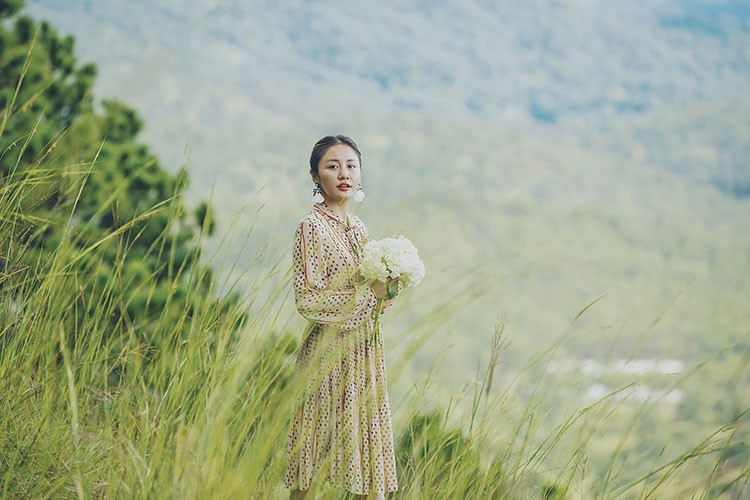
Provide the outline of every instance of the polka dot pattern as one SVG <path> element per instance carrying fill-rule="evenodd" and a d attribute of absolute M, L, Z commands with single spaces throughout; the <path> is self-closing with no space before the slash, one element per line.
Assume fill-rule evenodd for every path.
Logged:
<path fill-rule="evenodd" d="M 309 322 L 298 356 L 296 377 L 304 387 L 293 414 L 287 449 L 289 459 L 285 481 L 286 487 L 307 490 L 315 474 L 323 474 L 331 484 L 356 494 L 397 491 L 397 484 L 390 405 L 388 399 L 384 350 L 382 334 L 373 339 L 374 311 L 378 301 L 369 286 L 361 282 L 357 269 L 359 252 L 367 237 L 366 226 L 356 217 L 351 215 L 348 225 L 320 203 L 301 221 L 296 231 L 293 249 L 295 298 L 298 310 Z"/>

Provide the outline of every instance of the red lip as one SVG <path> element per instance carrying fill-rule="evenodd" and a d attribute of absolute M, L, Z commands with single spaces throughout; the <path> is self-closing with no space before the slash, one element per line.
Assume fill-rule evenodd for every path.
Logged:
<path fill-rule="evenodd" d="M 336 187 L 340 190 L 347 190 L 351 188 L 351 185 L 345 184 L 341 184 Z"/>

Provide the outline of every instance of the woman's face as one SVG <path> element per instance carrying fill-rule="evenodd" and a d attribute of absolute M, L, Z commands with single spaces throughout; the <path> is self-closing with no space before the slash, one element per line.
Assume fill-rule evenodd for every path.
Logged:
<path fill-rule="evenodd" d="M 327 149 L 319 162 L 317 178 L 313 173 L 313 181 L 320 185 L 325 199 L 328 204 L 340 204 L 351 199 L 359 187 L 361 176 L 360 162 L 356 152 L 346 144 L 337 144 Z"/>

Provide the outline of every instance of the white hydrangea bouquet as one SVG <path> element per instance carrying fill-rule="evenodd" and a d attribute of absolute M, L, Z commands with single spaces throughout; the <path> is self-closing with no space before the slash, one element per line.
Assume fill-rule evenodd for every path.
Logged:
<path fill-rule="evenodd" d="M 386 297 L 379 300 L 375 313 L 375 336 L 379 331 L 379 318 L 384 298 L 393 299 L 398 293 L 401 287 L 413 287 L 418 285 L 424 277 L 425 267 L 419 256 L 416 248 L 411 241 L 401 236 L 369 241 L 362 250 L 359 267 L 361 275 L 368 282 L 380 281 L 388 283 Z"/>

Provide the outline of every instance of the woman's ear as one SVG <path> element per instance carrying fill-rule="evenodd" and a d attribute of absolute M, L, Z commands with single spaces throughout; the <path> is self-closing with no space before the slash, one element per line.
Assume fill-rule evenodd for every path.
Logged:
<path fill-rule="evenodd" d="M 310 172 L 311 178 L 313 182 L 315 185 L 319 185 L 320 183 L 320 181 L 318 175 L 313 172 Z"/>

